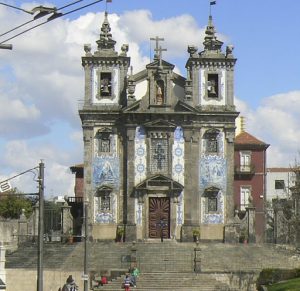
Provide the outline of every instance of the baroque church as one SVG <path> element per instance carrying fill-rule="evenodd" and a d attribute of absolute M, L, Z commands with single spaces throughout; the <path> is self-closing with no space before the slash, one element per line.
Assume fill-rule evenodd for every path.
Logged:
<path fill-rule="evenodd" d="M 182 76 L 174 72 L 174 65 L 163 59 L 162 39 L 158 37 L 154 38 L 156 43 L 154 57 L 143 71 L 133 74 L 130 68 L 130 56 L 128 44 L 122 45 L 120 53 L 115 50 L 116 42 L 113 37 L 106 12 L 96 49 L 93 53 L 90 45 L 84 45 L 85 56 L 81 57 L 85 73 L 85 88 L 84 101 L 79 111 L 82 123 L 84 144 L 84 197 L 89 209 L 88 214 L 91 235 L 95 240 L 115 239 L 117 227 L 124 227 L 126 241 L 148 240 L 161 238 L 192 241 L 194 230 L 200 230 L 200 240 L 229 240 L 234 234 L 234 192 L 233 188 L 234 174 L 234 152 L 235 120 L 238 115 L 234 105 L 234 68 L 236 60 L 233 55 L 233 46 L 227 46 L 225 52 L 222 48 L 223 43 L 218 40 L 211 14 L 206 29 L 202 52 L 194 45 L 187 46 L 186 76 Z M 147 82 L 147 90 L 143 97 L 135 93 L 136 86 L 141 82 Z"/>

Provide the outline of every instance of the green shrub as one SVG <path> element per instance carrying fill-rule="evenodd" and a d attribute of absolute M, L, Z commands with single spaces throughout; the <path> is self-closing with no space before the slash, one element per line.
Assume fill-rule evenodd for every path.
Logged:
<path fill-rule="evenodd" d="M 298 277 L 300 277 L 300 270 L 299 268 L 297 269 L 263 269 L 260 274 L 257 280 L 256 286 L 259 291 L 262 290 L 261 285 L 268 285 L 276 283 L 280 281 L 286 280 Z"/>

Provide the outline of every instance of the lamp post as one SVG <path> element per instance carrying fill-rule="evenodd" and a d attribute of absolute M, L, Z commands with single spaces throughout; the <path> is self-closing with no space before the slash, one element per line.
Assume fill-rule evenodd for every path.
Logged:
<path fill-rule="evenodd" d="M 84 291 L 88 291 L 88 274 L 87 276 L 88 269 L 88 203 L 89 202 L 85 201 L 84 206 L 85 231 L 84 242 Z"/>
<path fill-rule="evenodd" d="M 6 183 L 11 180 L 24 174 L 29 172 L 33 173 L 36 178 L 36 172 L 38 169 L 38 177 L 37 181 L 34 177 L 34 181 L 38 182 L 38 186 L 39 190 L 38 193 L 25 193 L 21 195 L 39 195 L 39 210 L 38 233 L 38 249 L 37 253 L 38 257 L 37 268 L 37 291 L 43 291 L 43 249 L 44 227 L 44 169 L 45 167 L 42 159 L 38 166 L 27 170 L 5 180 L 0 181 L 0 185 L 6 187 L 3 191 L 7 191 L 11 189 L 11 186 Z M 0 192 L 3 192 L 1 187 Z"/>
<path fill-rule="evenodd" d="M 39 175 L 38 179 L 39 187 L 39 213 L 38 234 L 38 255 L 37 274 L 37 291 L 43 291 L 43 248 L 44 240 L 43 242 L 44 236 L 44 164 L 42 160 L 39 164 Z"/>

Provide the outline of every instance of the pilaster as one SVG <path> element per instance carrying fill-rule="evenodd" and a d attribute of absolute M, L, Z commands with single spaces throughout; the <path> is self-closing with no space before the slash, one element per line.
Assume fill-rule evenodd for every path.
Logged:
<path fill-rule="evenodd" d="M 193 238 L 192 229 L 200 225 L 200 207 L 199 184 L 199 165 L 197 161 L 199 161 L 199 152 L 200 154 L 199 143 L 200 133 L 195 131 L 192 129 L 184 129 L 185 147 L 185 167 L 186 171 L 184 186 L 185 184 L 185 196 L 184 201 L 185 205 L 184 210 L 184 224 L 182 227 L 182 241 L 192 241 Z"/>
<path fill-rule="evenodd" d="M 125 235 L 127 241 L 132 241 L 136 240 L 136 235 L 135 212 L 135 200 L 133 191 L 134 189 L 134 178 L 135 172 L 134 167 L 135 151 L 134 153 L 135 147 L 135 129 L 127 129 L 127 149 L 126 147 L 127 157 L 127 191 L 124 195 L 124 213 L 126 217 L 126 224 Z M 126 175 L 124 172 L 124 176 Z"/>

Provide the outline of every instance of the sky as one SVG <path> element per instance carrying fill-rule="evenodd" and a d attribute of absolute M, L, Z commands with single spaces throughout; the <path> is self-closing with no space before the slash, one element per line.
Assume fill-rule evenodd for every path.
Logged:
<path fill-rule="evenodd" d="M 83 148 L 81 122 L 78 113 L 79 103 L 83 100 L 84 74 L 80 59 L 84 54 L 83 45 L 90 42 L 94 51 L 98 39 L 106 5 L 104 1 L 54 20 L 6 42 L 13 45 L 13 50 L 0 50 L 0 181 L 37 166 L 41 159 L 45 162 L 45 193 L 47 197 L 62 195 L 74 196 L 74 176 L 70 171 L 69 167 L 83 162 Z M 299 55 L 300 39 L 300 1 L 290 0 L 217 0 L 217 4 L 212 7 L 212 15 L 218 38 L 224 42 L 223 48 L 229 44 L 234 45 L 234 54 L 237 59 L 235 70 L 235 104 L 241 115 L 245 117 L 246 131 L 270 145 L 267 151 L 267 167 L 288 167 L 294 163 L 300 149 L 300 59 Z M 209 0 L 115 0 L 107 5 L 113 37 L 117 42 L 116 50 L 120 51 L 121 44 L 129 43 L 129 54 L 134 72 L 141 71 L 150 60 L 150 37 L 160 36 L 166 38 L 162 46 L 168 50 L 162 55 L 165 60 L 174 64 L 178 73 L 186 77 L 185 63 L 188 57 L 187 45 L 195 45 L 201 50 L 209 13 Z M 0 35 L 27 21 L 32 20 L 32 15 L 0 5 Z M 17 6 L 29 10 L 40 5 L 59 8 L 75 1 L 71 0 L 40 2 L 13 1 L 7 0 L 0 2 Z M 29 193 L 37 190 L 37 185 L 32 174 L 28 173 L 10 181 L 12 186 Z M 0 37 L 1 42 L 21 31 L 46 20 L 47 17 L 30 23 L 22 28 Z M 94 1 L 83 0 L 70 7 L 63 9 L 65 13 Z"/>

